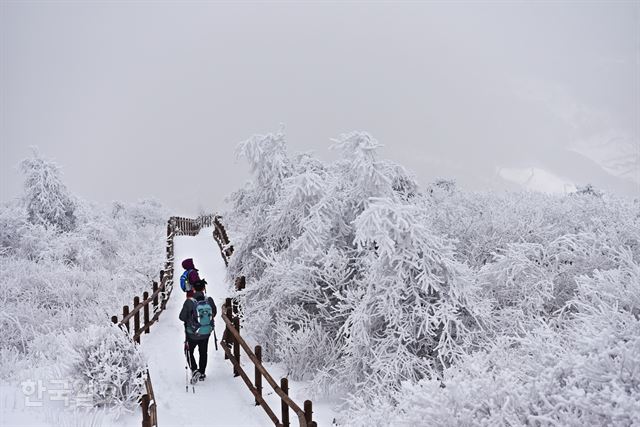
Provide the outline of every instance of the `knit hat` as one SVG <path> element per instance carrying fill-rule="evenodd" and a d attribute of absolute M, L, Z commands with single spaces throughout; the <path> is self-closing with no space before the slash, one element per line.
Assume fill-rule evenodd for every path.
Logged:
<path fill-rule="evenodd" d="M 182 268 L 186 270 L 195 269 L 194 263 L 192 258 L 189 258 L 182 261 Z"/>

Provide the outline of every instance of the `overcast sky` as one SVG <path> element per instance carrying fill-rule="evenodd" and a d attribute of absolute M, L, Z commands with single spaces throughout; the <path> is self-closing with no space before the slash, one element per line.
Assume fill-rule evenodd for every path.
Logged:
<path fill-rule="evenodd" d="M 333 159 L 329 140 L 352 130 L 366 130 L 385 145 L 382 155 L 411 169 L 423 185 L 436 177 L 454 177 L 463 188 L 476 189 L 524 187 L 549 191 L 564 191 L 588 182 L 623 195 L 640 195 L 640 2 L 465 2 L 359 3 L 85 2 L 1 2 L 1 198 L 6 201 L 21 194 L 22 179 L 16 167 L 34 145 L 63 167 L 64 179 L 73 194 L 95 201 L 158 199 L 178 214 L 194 215 L 200 209 L 217 209 L 227 194 L 248 179 L 247 166 L 233 157 L 236 144 L 252 135 L 276 131 L 283 122 L 291 151 L 313 150 L 322 159 Z"/>

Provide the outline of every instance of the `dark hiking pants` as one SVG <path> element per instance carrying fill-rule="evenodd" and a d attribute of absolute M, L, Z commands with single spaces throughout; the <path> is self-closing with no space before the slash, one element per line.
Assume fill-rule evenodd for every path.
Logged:
<path fill-rule="evenodd" d="M 204 374 L 207 364 L 207 355 L 209 336 L 205 337 L 207 338 L 196 340 L 187 337 L 188 349 L 191 367 L 191 371 L 199 370 L 201 374 Z M 194 355 L 194 352 L 197 346 L 198 350 L 199 358 L 197 365 Z"/>

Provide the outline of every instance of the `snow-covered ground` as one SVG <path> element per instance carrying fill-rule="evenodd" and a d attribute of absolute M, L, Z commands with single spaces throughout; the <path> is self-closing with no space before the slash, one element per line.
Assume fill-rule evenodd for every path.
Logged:
<path fill-rule="evenodd" d="M 141 423 L 141 413 L 139 409 L 132 413 L 121 414 L 116 420 L 117 415 L 112 411 L 95 408 L 88 408 L 72 409 L 58 392 L 60 387 L 54 381 L 40 380 L 26 380 L 19 384 L 12 384 L 4 383 L 0 385 L 0 426 L 5 427 L 102 427 L 110 426 L 127 427 L 139 427 Z M 33 383 L 33 387 L 26 385 Z"/>
<path fill-rule="evenodd" d="M 210 342 L 206 381 L 196 384 L 196 393 L 185 392 L 185 359 L 183 351 L 184 334 L 182 322 L 177 318 L 184 299 L 182 292 L 177 284 L 159 322 L 152 326 L 150 334 L 143 336 L 141 340 L 142 349 L 147 359 L 158 407 L 158 421 L 161 426 L 174 426 L 267 427 L 273 425 L 263 409 L 254 405 L 254 398 L 240 377 L 233 377 L 231 363 L 225 359 L 221 348 L 216 352 L 212 337 Z M 1 384 L 0 389 L 0 426 L 10 426 L 49 427 L 53 426 L 98 427 L 103 426 L 138 427 L 142 421 L 139 408 L 134 413 L 121 416 L 116 420 L 111 412 L 99 410 L 80 413 L 65 409 L 64 402 L 52 399 L 44 381 L 41 388 L 37 383 L 33 395 L 25 395 L 20 384 Z M 205 228 L 197 237 L 181 236 L 175 238 L 175 262 L 176 282 L 182 271 L 181 260 L 192 257 L 201 276 L 208 281 L 207 292 L 215 301 L 219 311 L 225 298 L 229 295 L 228 285 L 225 281 L 225 267 L 216 244 L 212 237 L 212 228 Z M 315 418 L 319 425 L 330 425 L 333 414 L 328 403 L 315 405 Z M 280 401 L 265 381 L 263 394 L 276 414 L 280 415 Z M 304 384 L 290 381 L 290 394 L 300 406 L 307 396 L 303 396 Z M 216 318 L 216 331 L 218 339 L 222 337 L 224 324 L 218 314 Z M 276 380 L 285 374 L 278 366 L 267 366 Z M 249 375 L 253 376 L 253 369 L 245 355 L 242 361 Z M 291 412 L 292 425 L 296 425 L 295 415 Z"/>
<path fill-rule="evenodd" d="M 185 357 L 183 352 L 184 332 L 183 325 L 178 316 L 184 300 L 184 295 L 178 285 L 178 278 L 182 271 L 181 260 L 192 257 L 201 277 L 208 281 L 207 292 L 214 300 L 218 308 L 215 330 L 219 340 L 222 336 L 225 324 L 220 317 L 220 311 L 223 301 L 229 294 L 229 284 L 225 282 L 225 266 L 212 235 L 212 228 L 205 228 L 196 237 L 180 236 L 175 238 L 175 286 L 165 312 L 161 316 L 159 322 L 153 326 L 150 334 L 143 336 L 141 342 L 143 351 L 147 357 L 158 408 L 158 421 L 161 426 L 212 426 L 229 427 L 236 426 L 251 427 L 272 426 L 272 423 L 262 408 L 254 405 L 254 398 L 240 377 L 233 377 L 231 363 L 224 359 L 223 349 L 215 350 L 213 338 L 210 339 L 206 381 L 197 383 L 195 393 L 185 391 Z M 315 418 L 319 425 L 330 425 L 333 415 L 328 404 L 317 404 L 315 410 Z M 263 380 L 265 397 L 276 414 L 280 414 L 279 398 Z M 301 407 L 305 397 L 300 394 L 304 384 L 290 382 L 290 394 Z M 253 377 L 253 366 L 244 354 L 240 357 L 249 376 Z M 276 380 L 281 373 L 278 367 L 267 366 Z M 291 412 L 292 425 L 296 425 L 295 415 Z"/>

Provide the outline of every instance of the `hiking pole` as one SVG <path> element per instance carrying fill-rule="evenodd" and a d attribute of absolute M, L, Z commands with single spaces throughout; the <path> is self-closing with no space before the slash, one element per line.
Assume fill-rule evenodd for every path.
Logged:
<path fill-rule="evenodd" d="M 186 392 L 188 392 L 189 378 L 189 367 L 188 365 L 190 364 L 187 347 L 187 343 L 185 340 L 184 351 L 187 364 L 185 367 L 185 382 Z"/>
<path fill-rule="evenodd" d="M 215 350 L 218 351 L 217 337 L 215 331 L 215 322 L 213 326 L 213 330 L 214 340 Z"/>
<path fill-rule="evenodd" d="M 189 385 L 190 381 L 189 378 L 189 374 L 191 370 L 191 364 L 189 350 L 188 342 L 185 339 L 185 346 L 184 350 L 187 363 L 187 366 L 185 366 L 185 378 L 186 392 L 188 392 Z M 195 387 L 193 382 L 191 382 L 192 386 L 193 393 L 195 393 Z"/>

